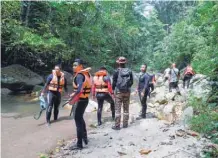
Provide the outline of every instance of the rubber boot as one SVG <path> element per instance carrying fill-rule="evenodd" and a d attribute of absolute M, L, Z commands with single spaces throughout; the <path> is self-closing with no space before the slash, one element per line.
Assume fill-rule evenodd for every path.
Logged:
<path fill-rule="evenodd" d="M 99 127 L 102 123 L 101 120 L 101 113 L 99 111 L 97 114 L 98 124 Z"/>

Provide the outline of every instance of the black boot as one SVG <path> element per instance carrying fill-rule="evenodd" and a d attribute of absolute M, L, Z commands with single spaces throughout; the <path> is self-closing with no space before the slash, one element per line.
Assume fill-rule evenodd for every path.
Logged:
<path fill-rule="evenodd" d="M 98 122 L 98 126 L 100 126 L 102 124 L 101 119 L 101 112 L 98 111 L 97 116 Z"/>
<path fill-rule="evenodd" d="M 85 138 L 83 138 L 83 143 L 84 141 L 85 145 L 88 145 L 88 141 L 87 137 Z"/>
<path fill-rule="evenodd" d="M 118 126 L 114 126 L 116 125 L 112 126 L 112 129 L 115 130 L 120 130 L 120 127 Z"/>
<path fill-rule="evenodd" d="M 46 112 L 46 118 L 47 126 L 50 126 L 51 122 L 50 123 L 51 112 Z"/>
<path fill-rule="evenodd" d="M 112 120 L 115 120 L 115 112 L 113 110 L 112 115 Z"/>
<path fill-rule="evenodd" d="M 102 124 L 102 122 L 100 121 L 98 121 L 98 126 L 101 126 Z"/>
<path fill-rule="evenodd" d="M 74 145 L 70 147 L 69 146 L 69 150 L 82 150 L 83 149 L 82 145 L 78 145 L 76 144 Z"/>
<path fill-rule="evenodd" d="M 146 117 L 146 115 L 143 114 L 139 115 L 136 119 L 136 120 L 145 119 Z"/>

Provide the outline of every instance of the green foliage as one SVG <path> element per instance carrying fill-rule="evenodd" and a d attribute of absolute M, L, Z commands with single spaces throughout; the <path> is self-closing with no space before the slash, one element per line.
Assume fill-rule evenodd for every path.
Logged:
<path fill-rule="evenodd" d="M 218 57 L 217 53 L 218 51 L 218 47 L 217 43 L 218 39 L 217 35 L 218 31 L 218 4 L 215 2 L 202 2 L 194 9 L 190 12 L 188 17 L 181 21 L 172 25 L 170 33 L 164 39 L 159 45 L 155 53 L 156 59 L 164 61 L 161 64 L 157 62 L 156 67 L 160 69 L 164 64 L 165 68 L 170 62 L 176 62 L 179 68 L 183 68 L 186 64 L 191 62 L 193 66 L 197 73 L 200 73 L 211 76 L 216 76 L 216 70 L 218 67 Z"/>
<path fill-rule="evenodd" d="M 30 63 L 38 59 L 50 67 L 60 59 L 65 63 L 71 65 L 74 58 L 79 57 L 84 59 L 94 70 L 103 65 L 111 71 L 115 68 L 115 61 L 118 56 L 122 55 L 127 57 L 129 65 L 132 69 L 137 70 L 141 63 L 147 63 L 151 69 L 163 70 L 172 62 L 176 62 L 179 68 L 183 68 L 190 61 L 197 73 L 201 73 L 212 76 L 216 75 L 218 68 L 218 44 L 217 46 L 218 38 L 218 6 L 217 2 L 187 2 L 165 1 L 154 2 L 112 1 L 55 1 L 57 2 L 48 1 L 42 2 L 27 1 L 7 2 L 1 2 L 2 10 L 2 47 L 3 63 L 9 64 L 16 63 L 21 63 L 25 66 L 34 69 Z M 147 5 L 154 5 L 153 10 L 145 17 L 143 11 Z"/>
<path fill-rule="evenodd" d="M 188 105 L 192 106 L 194 108 L 194 112 L 195 114 L 190 123 L 192 129 L 198 132 L 203 133 L 208 137 L 215 143 L 218 143 L 218 138 L 217 140 L 218 132 L 218 122 L 217 124 L 218 116 L 218 112 L 217 114 L 218 107 L 216 103 L 208 104 L 205 99 L 199 99 L 192 97 L 191 96 Z"/>

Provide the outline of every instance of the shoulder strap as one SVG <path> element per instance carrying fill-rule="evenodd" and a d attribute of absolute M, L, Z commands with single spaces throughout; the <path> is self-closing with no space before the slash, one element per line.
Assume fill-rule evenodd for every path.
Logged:
<path fill-rule="evenodd" d="M 178 77 L 178 73 L 177 75 L 174 69 L 172 69 L 177 77 Z"/>

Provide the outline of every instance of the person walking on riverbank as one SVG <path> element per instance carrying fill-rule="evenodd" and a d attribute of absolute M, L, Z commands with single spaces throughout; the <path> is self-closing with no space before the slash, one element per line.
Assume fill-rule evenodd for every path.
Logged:
<path fill-rule="evenodd" d="M 86 128 L 86 124 L 83 117 L 84 113 L 89 101 L 89 98 L 91 90 L 91 85 L 92 87 L 91 80 L 91 76 L 89 72 L 91 68 L 86 68 L 85 70 L 83 64 L 85 63 L 80 59 L 76 59 L 73 64 L 74 75 L 73 84 L 73 92 L 71 95 L 71 99 L 73 99 L 76 97 L 80 98 L 79 99 L 73 108 L 74 117 L 76 125 L 77 131 L 77 144 L 70 147 L 70 150 L 79 150 L 83 149 L 83 140 L 86 145 L 88 144 L 87 132 Z"/>
<path fill-rule="evenodd" d="M 111 107 L 112 117 L 113 121 L 115 118 L 115 110 L 114 103 L 115 105 L 113 98 L 112 98 L 114 94 L 113 93 L 112 87 L 109 75 L 108 76 L 107 69 L 105 67 L 101 67 L 95 74 L 94 78 L 93 79 L 93 85 L 92 92 L 93 98 L 97 98 L 98 105 L 97 118 L 99 127 L 102 123 L 101 119 L 103 106 L 105 99 L 109 104 L 110 102 Z"/>
<path fill-rule="evenodd" d="M 123 128 L 127 128 L 128 127 L 129 113 L 129 109 L 130 97 L 131 87 L 133 84 L 133 78 L 132 71 L 128 68 L 125 67 L 125 65 L 127 61 L 125 57 L 119 57 L 116 62 L 119 66 L 120 67 L 116 70 L 115 71 L 113 75 L 113 81 L 112 88 L 114 92 L 115 90 L 115 125 L 111 128 L 115 130 L 120 130 L 121 114 L 121 107 L 123 104 Z"/>
<path fill-rule="evenodd" d="M 169 92 L 172 92 L 172 88 L 175 88 L 178 94 L 180 94 L 180 91 L 178 85 L 179 80 L 180 76 L 180 72 L 179 71 L 176 67 L 176 65 L 177 64 L 173 63 L 169 73 Z"/>
<path fill-rule="evenodd" d="M 53 105 L 54 107 L 54 119 L 55 121 L 58 119 L 59 107 L 61 100 L 61 94 L 64 88 L 66 92 L 68 91 L 67 88 L 67 81 L 65 77 L 64 78 L 64 74 L 61 70 L 59 65 L 56 65 L 54 69 L 53 71 L 52 69 L 52 74 L 49 75 L 47 79 L 46 83 L 42 92 L 41 94 L 43 97 L 45 92 L 48 88 L 48 93 L 47 98 L 48 102 L 48 106 L 46 110 L 46 117 L 47 125 L 49 126 L 51 122 L 50 121 Z"/>
<path fill-rule="evenodd" d="M 150 77 L 148 73 L 146 73 L 147 67 L 147 65 L 146 64 L 142 64 L 140 70 L 141 70 L 139 78 L 138 86 L 136 91 L 136 95 L 138 93 L 141 103 L 141 113 L 139 117 L 137 117 L 137 120 L 144 118 L 146 118 L 147 104 L 147 98 L 149 94 L 150 89 L 149 82 L 151 78 Z"/>
<path fill-rule="evenodd" d="M 166 68 L 163 75 L 164 81 L 164 83 L 169 80 L 170 68 L 168 68 L 170 67 Z"/>

